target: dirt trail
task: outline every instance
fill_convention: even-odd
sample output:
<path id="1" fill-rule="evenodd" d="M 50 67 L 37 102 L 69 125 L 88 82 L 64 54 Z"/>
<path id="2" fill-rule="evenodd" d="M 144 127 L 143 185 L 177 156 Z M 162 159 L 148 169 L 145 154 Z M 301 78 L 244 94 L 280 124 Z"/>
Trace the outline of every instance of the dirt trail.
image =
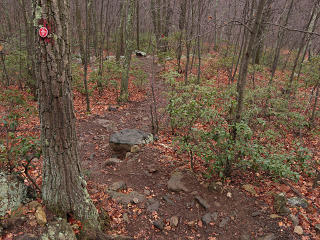
<path id="1" fill-rule="evenodd" d="M 83 168 L 88 178 L 89 193 L 94 197 L 107 194 L 107 189 L 115 182 L 123 181 L 126 185 L 121 187 L 128 190 L 122 191 L 128 195 L 133 192 L 133 202 L 128 204 L 120 204 L 110 198 L 97 201 L 97 205 L 111 211 L 114 232 L 124 232 L 125 235 L 140 239 L 217 239 L 222 240 L 269 239 L 299 239 L 289 233 L 289 230 L 278 228 L 278 220 L 269 218 L 271 213 L 267 206 L 253 198 L 238 188 L 231 186 L 225 186 L 217 190 L 209 190 L 205 183 L 198 182 L 196 175 L 188 170 L 183 170 L 184 162 L 171 157 L 166 154 L 165 148 L 169 147 L 158 142 L 145 146 L 138 152 L 130 154 L 120 162 L 109 165 L 105 164 L 108 158 L 115 157 L 115 153 L 111 150 L 108 143 L 110 134 L 114 131 L 126 128 L 136 128 L 151 132 L 150 107 L 152 100 L 151 92 L 149 87 L 146 99 L 140 102 L 129 102 L 126 108 L 122 109 L 111 108 L 102 116 L 93 116 L 89 119 L 78 122 L 78 129 Z M 183 177 L 182 181 L 188 191 L 174 192 L 169 190 L 167 184 L 174 171 L 178 171 Z M 155 82 L 156 97 L 159 106 L 165 106 L 165 95 L 166 87 L 162 79 L 156 77 Z M 151 78 L 152 66 L 152 58 L 140 58 L 137 63 Z M 161 68 L 157 66 L 157 73 Z M 113 211 L 112 207 L 118 209 Z"/>

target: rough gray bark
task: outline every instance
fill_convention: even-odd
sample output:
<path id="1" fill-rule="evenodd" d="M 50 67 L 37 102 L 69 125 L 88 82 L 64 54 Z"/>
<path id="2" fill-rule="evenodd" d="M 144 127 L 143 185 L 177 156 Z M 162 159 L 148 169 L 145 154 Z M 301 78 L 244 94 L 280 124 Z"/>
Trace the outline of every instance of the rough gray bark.
<path id="1" fill-rule="evenodd" d="M 42 25 L 42 21 L 47 19 L 54 28 L 49 34 L 48 39 L 41 39 L 38 35 L 36 38 L 35 47 L 37 50 L 36 72 L 39 83 L 39 109 L 41 129 L 41 141 L 43 157 L 43 164 L 42 197 L 44 202 L 48 208 L 55 213 L 63 217 L 70 213 L 83 222 L 85 226 L 90 228 L 99 229 L 98 218 L 98 213 L 90 198 L 86 188 L 86 182 L 82 173 L 79 162 L 78 145 L 75 126 L 75 118 L 71 88 L 70 53 L 69 14 L 69 0 L 37 0 L 35 3 L 35 17 L 34 21 L 37 29 Z"/>

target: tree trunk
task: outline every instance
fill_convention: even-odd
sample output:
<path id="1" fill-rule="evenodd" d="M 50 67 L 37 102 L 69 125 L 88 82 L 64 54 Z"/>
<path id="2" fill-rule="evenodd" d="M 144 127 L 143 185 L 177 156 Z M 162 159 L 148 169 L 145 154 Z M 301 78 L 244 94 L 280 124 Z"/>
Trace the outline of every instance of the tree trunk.
<path id="1" fill-rule="evenodd" d="M 131 60 L 131 56 L 133 49 L 134 45 L 133 36 L 133 20 L 135 8 L 135 0 L 127 0 L 126 5 L 129 7 L 127 17 L 126 32 L 125 57 L 123 66 L 123 70 L 121 82 L 120 96 L 119 100 L 124 102 L 128 101 L 129 96 L 128 95 L 128 85 L 130 66 Z"/>
<path id="2" fill-rule="evenodd" d="M 90 0 L 86 0 L 85 15 L 86 13 L 86 34 L 85 51 L 85 55 L 84 74 L 84 80 L 83 78 L 85 91 L 86 99 L 86 109 L 89 114 L 90 111 L 90 102 L 88 88 L 87 80 L 88 76 L 88 63 L 90 59 L 89 46 L 89 30 L 88 11 L 88 7 Z"/>
<path id="3" fill-rule="evenodd" d="M 124 33 L 124 28 L 126 16 L 126 5 L 122 2 L 125 0 L 121 0 L 120 5 L 120 24 L 118 29 L 117 40 L 116 58 L 117 63 L 118 61 L 119 63 L 120 57 L 122 54 L 123 56 L 123 51 Z"/>
<path id="4" fill-rule="evenodd" d="M 81 60 L 82 60 L 82 64 L 85 65 L 85 52 L 84 41 L 82 25 L 82 20 L 80 7 L 79 0 L 75 0 L 76 17 L 77 27 L 78 39 L 80 52 Z"/>
<path id="5" fill-rule="evenodd" d="M 136 3 L 136 38 L 137 50 L 140 50 L 140 18 L 139 13 L 140 15 L 139 11 L 140 13 L 139 9 L 140 10 L 139 0 L 137 0 Z"/>
<path id="6" fill-rule="evenodd" d="M 47 207 L 56 214 L 65 217 L 68 213 L 83 221 L 85 227 L 99 229 L 98 217 L 98 213 L 90 198 L 86 188 L 86 182 L 82 174 L 79 162 L 78 145 L 75 124 L 75 118 L 71 87 L 70 54 L 69 13 L 69 0 L 37 0 L 34 7 L 34 11 L 36 12 L 34 22 L 38 25 L 37 29 L 47 21 L 50 27 L 49 38 L 42 39 L 38 35 L 36 39 L 37 58 L 36 71 L 39 82 L 39 109 L 41 129 L 41 138 L 43 161 L 42 198 Z"/>

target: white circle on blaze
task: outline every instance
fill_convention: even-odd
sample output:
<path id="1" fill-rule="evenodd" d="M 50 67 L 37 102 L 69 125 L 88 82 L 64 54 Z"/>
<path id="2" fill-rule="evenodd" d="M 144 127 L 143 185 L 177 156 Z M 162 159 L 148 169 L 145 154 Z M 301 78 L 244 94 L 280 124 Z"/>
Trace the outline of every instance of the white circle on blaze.
<path id="1" fill-rule="evenodd" d="M 46 27 L 42 27 L 39 29 L 39 33 L 40 37 L 44 38 L 48 36 L 48 29 Z"/>

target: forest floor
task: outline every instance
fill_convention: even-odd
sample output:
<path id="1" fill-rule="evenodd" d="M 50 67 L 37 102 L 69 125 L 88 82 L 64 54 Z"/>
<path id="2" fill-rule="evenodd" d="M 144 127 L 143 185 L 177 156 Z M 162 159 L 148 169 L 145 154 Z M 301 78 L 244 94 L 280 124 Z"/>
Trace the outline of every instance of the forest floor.
<path id="1" fill-rule="evenodd" d="M 126 128 L 139 129 L 151 132 L 151 125 L 150 106 L 153 100 L 149 83 L 145 90 L 133 88 L 130 84 L 131 92 L 130 102 L 118 105 L 116 101 L 117 93 L 113 92 L 92 97 L 92 114 L 85 114 L 84 104 L 84 97 L 75 93 L 75 107 L 77 118 L 77 128 L 80 148 L 81 164 L 87 179 L 89 193 L 98 209 L 104 209 L 109 213 L 111 226 L 110 234 L 119 234 L 129 236 L 135 239 L 183 239 L 234 240 L 258 239 L 262 240 L 279 239 L 317 239 L 316 235 L 306 234 L 302 236 L 293 232 L 294 228 L 287 217 L 281 217 L 275 213 L 271 202 L 272 196 L 260 186 L 267 182 L 260 182 L 258 178 L 238 175 L 234 179 L 221 184 L 218 179 L 205 180 L 201 173 L 191 172 L 188 158 L 182 155 L 178 155 L 172 146 L 165 111 L 167 86 L 159 74 L 163 67 L 157 65 L 154 87 L 159 111 L 160 129 L 157 141 L 142 147 L 137 151 L 121 156 L 112 151 L 109 145 L 109 137 L 112 132 Z M 42 233 L 42 227 L 35 222 L 34 217 L 26 217 L 30 220 L 14 227 L 3 239 L 20 239 L 13 237 L 29 233 Z M 152 77 L 152 57 L 137 58 L 136 63 L 149 75 L 150 82 Z M 168 181 L 177 176 L 181 176 L 175 179 L 179 182 L 182 191 L 176 192 L 168 189 Z M 269 181 L 269 186 L 279 192 L 285 188 L 288 193 L 289 188 L 279 183 Z M 34 172 L 42 168 L 40 163 L 38 167 Z M 26 214 L 34 214 L 33 210 Z"/>

